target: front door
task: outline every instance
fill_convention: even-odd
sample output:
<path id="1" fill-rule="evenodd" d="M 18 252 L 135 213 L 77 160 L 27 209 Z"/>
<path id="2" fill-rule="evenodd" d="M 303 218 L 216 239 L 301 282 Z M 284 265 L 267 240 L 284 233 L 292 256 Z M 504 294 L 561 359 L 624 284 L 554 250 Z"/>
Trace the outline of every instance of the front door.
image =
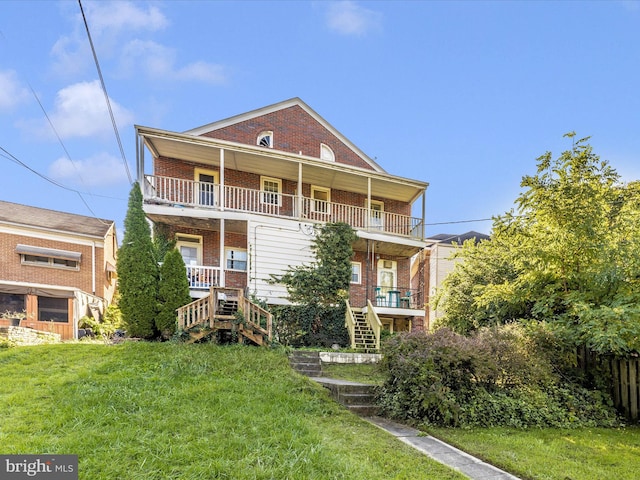
<path id="1" fill-rule="evenodd" d="M 214 171 L 211 171 L 196 169 L 195 174 L 197 201 L 199 205 L 208 206 L 214 206 L 216 203 L 215 187 L 218 182 L 218 173 Z"/>
<path id="2" fill-rule="evenodd" d="M 397 281 L 397 262 L 395 261 L 380 259 L 377 265 L 378 281 L 378 285 L 380 288 L 380 292 L 385 299 L 387 306 L 398 306 L 396 297 Z"/>

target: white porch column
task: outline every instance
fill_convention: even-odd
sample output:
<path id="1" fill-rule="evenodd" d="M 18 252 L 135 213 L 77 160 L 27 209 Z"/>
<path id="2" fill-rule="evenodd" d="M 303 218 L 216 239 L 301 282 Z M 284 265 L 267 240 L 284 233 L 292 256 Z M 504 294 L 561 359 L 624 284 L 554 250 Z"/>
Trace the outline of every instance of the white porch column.
<path id="1" fill-rule="evenodd" d="M 219 243 L 220 247 L 219 254 L 220 262 L 219 260 L 220 268 L 220 286 L 224 287 L 226 286 L 225 273 L 226 262 L 225 255 L 225 219 L 221 217 L 220 222 L 220 239 Z"/>
<path id="2" fill-rule="evenodd" d="M 298 177 L 297 198 L 296 197 L 297 206 L 298 218 L 301 219 L 303 214 L 302 208 L 303 206 L 303 201 L 302 190 L 303 186 L 302 177 L 302 163 L 299 163 L 298 173 Z"/>
<path id="3" fill-rule="evenodd" d="M 224 195 L 225 187 L 225 183 L 224 174 L 225 170 L 224 153 L 224 149 L 220 147 L 220 174 L 219 197 L 219 206 L 221 211 L 225 211 L 225 193 Z"/>
<path id="4" fill-rule="evenodd" d="M 367 177 L 367 186 L 368 190 L 367 195 L 367 218 L 365 223 L 367 230 L 370 228 L 370 223 L 372 215 L 371 204 L 371 177 Z"/>
<path id="5" fill-rule="evenodd" d="M 136 143 L 137 165 L 137 179 L 142 191 L 143 196 L 145 192 L 144 169 L 144 143 L 138 134 L 136 134 Z"/>
<path id="6" fill-rule="evenodd" d="M 426 215 L 426 189 L 424 189 L 422 195 L 422 218 L 421 239 L 425 239 L 425 231 L 426 225 L 425 227 Z"/>

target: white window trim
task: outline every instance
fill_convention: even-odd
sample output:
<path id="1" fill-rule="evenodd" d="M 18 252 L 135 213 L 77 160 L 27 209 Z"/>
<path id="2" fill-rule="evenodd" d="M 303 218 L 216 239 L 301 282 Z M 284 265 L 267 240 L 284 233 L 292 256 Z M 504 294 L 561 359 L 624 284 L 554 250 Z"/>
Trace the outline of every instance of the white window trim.
<path id="1" fill-rule="evenodd" d="M 351 284 L 356 284 L 358 285 L 362 283 L 362 263 L 360 262 L 351 262 L 352 268 L 352 278 L 350 281 Z M 357 281 L 353 281 L 353 266 L 357 266 L 358 271 L 357 272 Z"/>
<path id="2" fill-rule="evenodd" d="M 384 202 L 376 200 L 371 200 L 368 208 L 370 209 L 369 226 L 371 228 L 379 230 L 384 230 Z M 380 208 L 379 210 L 372 207 L 379 206 Z"/>
<path id="3" fill-rule="evenodd" d="M 330 213 L 331 193 L 331 189 L 312 185 L 311 188 L 311 211 L 315 213 L 326 214 L 328 215 Z M 322 192 L 327 193 L 327 200 L 316 199 L 314 195 L 315 192 Z M 319 209 L 318 206 L 323 206 Z M 323 202 L 321 203 L 315 203 L 317 202 Z"/>
<path id="4" fill-rule="evenodd" d="M 282 180 L 277 178 L 269 177 L 265 176 L 261 176 L 260 179 L 261 190 L 260 195 L 260 203 L 265 205 L 282 206 Z M 265 182 L 270 182 L 278 184 L 278 192 L 267 192 L 265 189 Z M 277 195 L 277 203 L 264 201 L 268 195 Z"/>
<path id="5" fill-rule="evenodd" d="M 269 137 L 269 143 L 266 147 L 271 148 L 273 148 L 273 139 L 274 141 L 273 135 L 273 131 L 263 131 L 258 135 L 256 144 L 259 146 L 265 147 L 265 146 L 265 145 L 261 145 L 261 142 L 265 137 Z"/>
<path id="6" fill-rule="evenodd" d="M 176 249 L 180 250 L 180 246 L 196 247 L 197 251 L 197 265 L 203 265 L 203 238 L 201 235 L 197 235 L 182 233 L 177 232 L 176 235 Z M 186 265 L 187 268 L 191 265 Z M 192 239 L 191 241 L 186 239 Z"/>
<path id="7" fill-rule="evenodd" d="M 237 271 L 246 272 L 248 267 L 248 258 L 247 249 L 234 247 L 225 247 L 225 253 L 224 266 L 225 270 L 232 271 Z M 246 266 L 245 269 L 243 269 L 231 268 L 227 267 L 227 261 L 229 260 L 228 256 L 228 252 L 232 252 L 230 251 L 239 252 L 243 252 L 246 254 L 246 258 L 244 261 Z"/>
<path id="8" fill-rule="evenodd" d="M 320 159 L 323 160 L 328 161 L 335 162 L 335 154 L 332 148 L 327 145 L 322 143 L 320 145 Z M 327 155 L 324 154 L 326 153 Z"/>
<path id="9" fill-rule="evenodd" d="M 201 174 L 212 176 L 214 180 L 213 185 L 219 185 L 219 173 L 218 171 L 200 168 L 194 168 L 194 180 L 197 186 L 198 187 L 194 193 L 196 196 L 194 200 L 198 204 L 203 204 L 211 206 L 217 204 L 218 197 L 216 187 L 213 187 L 211 192 L 207 192 L 207 190 L 203 188 L 199 178 Z M 212 203 L 205 203 L 201 201 L 201 193 L 208 193 L 213 194 Z"/>
<path id="10" fill-rule="evenodd" d="M 76 271 L 80 271 L 80 262 L 75 260 L 57 258 L 44 255 L 24 254 L 20 254 L 21 260 L 21 264 L 27 266 L 32 266 L 65 270 Z M 76 265 L 66 265 L 56 264 L 53 260 L 63 260 L 67 262 L 72 262 Z M 28 260 L 26 259 L 31 256 L 43 259 L 42 261 L 36 260 Z M 48 261 L 45 262 L 44 259 Z"/>

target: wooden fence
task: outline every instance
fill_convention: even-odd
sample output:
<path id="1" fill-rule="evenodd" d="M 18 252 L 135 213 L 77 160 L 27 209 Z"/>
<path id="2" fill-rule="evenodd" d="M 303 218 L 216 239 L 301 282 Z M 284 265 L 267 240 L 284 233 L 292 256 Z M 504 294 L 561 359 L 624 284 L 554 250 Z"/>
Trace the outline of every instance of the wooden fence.
<path id="1" fill-rule="evenodd" d="M 636 357 L 629 358 L 603 357 L 599 357 L 593 353 L 583 350 L 578 352 L 578 365 L 586 372 L 592 369 L 604 368 L 611 374 L 611 393 L 615 407 L 619 411 L 630 421 L 636 423 L 640 422 L 640 358 Z"/>

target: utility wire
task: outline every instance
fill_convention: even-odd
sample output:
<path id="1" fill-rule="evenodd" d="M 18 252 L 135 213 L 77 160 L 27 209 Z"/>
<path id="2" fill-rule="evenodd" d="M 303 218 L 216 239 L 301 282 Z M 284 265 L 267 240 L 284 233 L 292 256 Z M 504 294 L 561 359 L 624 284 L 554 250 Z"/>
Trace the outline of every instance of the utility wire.
<path id="1" fill-rule="evenodd" d="M 84 193 L 60 183 L 34 169 L 16 157 L 4 148 L 5 147 L 0 146 L 1 156 L 25 168 L 39 177 L 56 186 L 63 189 L 77 194 L 96 220 L 102 221 L 93 211 L 84 199 L 83 194 L 85 195 L 88 193 L 84 192 Z M 122 200 L 124 199 L 107 196 L 99 195 L 94 196 L 118 200 Z"/>
<path id="2" fill-rule="evenodd" d="M 84 188 L 86 188 L 86 185 L 80 171 L 75 163 L 71 157 L 67 149 L 45 109 L 38 96 L 29 82 L 27 83 L 31 91 L 42 111 L 50 126 L 57 138 L 68 159 L 73 165 Z"/>
<path id="3" fill-rule="evenodd" d="M 100 80 L 105 99 L 109 112 L 112 124 L 119 148 L 124 165 L 130 184 L 133 184 L 133 181 L 125 154 L 119 134 L 117 126 L 103 77 L 88 25 L 82 5 L 81 0 L 78 0 L 79 5 L 82 15 L 86 31 L 91 48 L 97 70 Z"/>
<path id="4" fill-rule="evenodd" d="M 431 226 L 440 225 L 453 224 L 468 223 L 479 222 L 490 221 L 494 219 L 492 218 L 485 218 L 483 219 L 466 220 L 454 221 L 445 222 L 429 223 L 425 223 L 425 226 Z"/>

